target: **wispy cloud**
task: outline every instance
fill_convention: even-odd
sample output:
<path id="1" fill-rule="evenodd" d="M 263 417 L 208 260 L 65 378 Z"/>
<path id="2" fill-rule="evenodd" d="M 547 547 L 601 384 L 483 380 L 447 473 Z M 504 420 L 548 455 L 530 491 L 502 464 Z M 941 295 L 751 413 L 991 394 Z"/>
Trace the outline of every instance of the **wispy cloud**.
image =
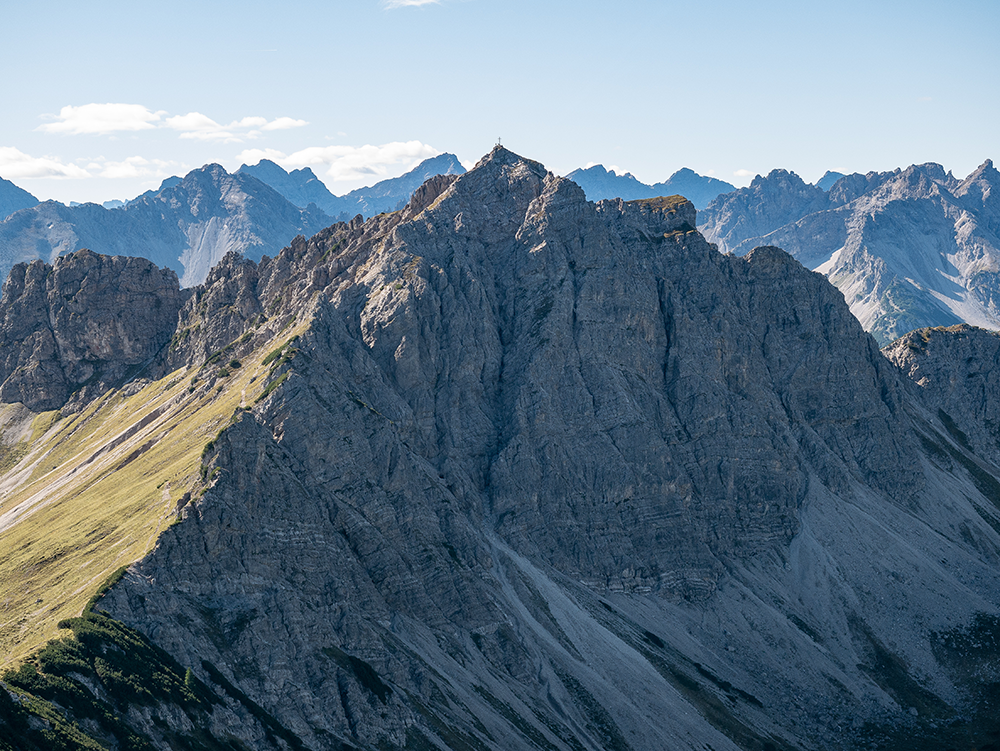
<path id="1" fill-rule="evenodd" d="M 744 178 L 749 177 L 753 177 L 757 174 L 755 172 L 745 169 L 739 169 L 732 174 L 737 177 Z"/>
<path id="2" fill-rule="evenodd" d="M 267 131 L 278 130 L 282 130 L 300 127 L 307 125 L 307 121 L 295 119 L 288 117 L 281 117 L 261 126 L 261 129 Z"/>
<path id="3" fill-rule="evenodd" d="M 56 121 L 41 125 L 36 129 L 43 132 L 62 134 L 108 134 L 118 132 L 130 132 L 153 129 L 166 112 L 154 112 L 142 105 L 117 103 L 90 103 L 78 107 L 66 106 L 61 109 L 58 116 L 48 116 Z"/>
<path id="4" fill-rule="evenodd" d="M 419 141 L 393 142 L 379 146 L 367 145 L 357 147 L 349 146 L 328 146 L 310 147 L 287 155 L 272 149 L 252 149 L 243 151 L 238 157 L 243 163 L 254 164 L 264 158 L 272 160 L 287 168 L 326 166 L 325 174 L 335 181 L 349 181 L 373 177 L 378 178 L 386 177 L 401 165 L 408 166 L 416 162 L 440 154 L 438 150 Z"/>
<path id="5" fill-rule="evenodd" d="M 383 7 L 387 9 L 393 9 L 403 7 L 415 7 L 433 4 L 440 4 L 440 0 L 384 0 Z"/>
<path id="6" fill-rule="evenodd" d="M 43 116 L 55 121 L 42 124 L 36 129 L 42 132 L 67 135 L 106 135 L 121 132 L 131 132 L 165 128 L 178 131 L 181 138 L 211 141 L 234 142 L 261 137 L 263 131 L 287 130 L 308 125 L 307 121 L 288 117 L 279 117 L 273 120 L 258 116 L 245 117 L 227 124 L 222 124 L 199 112 L 190 112 L 185 115 L 168 116 L 166 111 L 153 111 L 140 104 L 90 104 L 63 107 L 57 116 Z"/>
<path id="7" fill-rule="evenodd" d="M 32 157 L 12 147 L 0 147 L 0 175 L 7 179 L 40 178 L 85 178 L 91 176 L 86 170 L 74 164 L 65 164 L 55 157 Z"/>
<path id="8" fill-rule="evenodd" d="M 284 130 L 308 125 L 307 121 L 294 119 L 289 117 L 281 117 L 271 121 L 259 116 L 245 117 L 225 125 L 218 123 L 202 113 L 192 112 L 185 115 L 169 117 L 164 121 L 166 127 L 182 132 L 180 138 L 229 142 L 240 142 L 246 138 L 252 139 L 260 136 L 262 131 Z"/>
<path id="9" fill-rule="evenodd" d="M 139 156 L 133 156 L 121 161 L 107 161 L 102 158 L 95 159 L 86 167 L 99 177 L 114 179 L 148 177 L 160 178 L 186 171 L 186 166 L 177 162 L 154 159 L 149 159 Z"/>
<path id="10" fill-rule="evenodd" d="M 83 179 L 96 177 L 114 179 L 146 177 L 161 178 L 189 170 L 188 166 L 178 162 L 132 156 L 120 161 L 111 161 L 101 157 L 92 158 L 85 165 L 62 162 L 59 158 L 51 156 L 33 157 L 12 147 L 0 147 L 0 175 L 6 179 L 52 178 L 61 179 Z"/>

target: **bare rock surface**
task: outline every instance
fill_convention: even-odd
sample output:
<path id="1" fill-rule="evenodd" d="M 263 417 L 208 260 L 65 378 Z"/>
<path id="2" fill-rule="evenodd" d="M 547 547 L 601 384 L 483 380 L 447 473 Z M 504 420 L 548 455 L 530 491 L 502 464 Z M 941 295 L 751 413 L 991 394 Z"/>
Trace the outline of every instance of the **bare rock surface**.
<path id="1" fill-rule="evenodd" d="M 119 384 L 143 365 L 149 365 L 175 332 L 178 311 L 187 295 L 179 289 L 176 273 L 140 258 L 103 256 L 85 250 L 57 259 L 52 267 L 40 261 L 15 266 L 4 285 L 0 310 L 0 399 L 7 403 L 21 402 L 34 412 L 62 408 L 72 396 L 80 404 Z"/>
<path id="2" fill-rule="evenodd" d="M 911 332 L 886 347 L 883 353 L 918 385 L 927 402 L 942 413 L 940 417 L 956 440 L 996 466 L 1000 466 L 1000 401 L 996 398 L 1000 391 L 1000 333 L 962 324 L 948 328 L 922 329 Z"/>

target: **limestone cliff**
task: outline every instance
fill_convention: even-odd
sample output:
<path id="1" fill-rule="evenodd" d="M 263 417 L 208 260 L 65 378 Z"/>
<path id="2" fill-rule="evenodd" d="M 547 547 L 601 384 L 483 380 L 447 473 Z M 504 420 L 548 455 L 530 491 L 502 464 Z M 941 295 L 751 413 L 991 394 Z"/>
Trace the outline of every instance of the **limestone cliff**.
<path id="1" fill-rule="evenodd" d="M 79 404 L 94 398 L 150 363 L 172 336 L 184 298 L 173 270 L 159 269 L 146 259 L 103 256 L 84 250 L 59 258 L 52 267 L 40 261 L 15 266 L 4 284 L 0 306 L 0 400 L 7 403 L 20 402 L 35 412 L 59 408 L 72 398 Z"/>

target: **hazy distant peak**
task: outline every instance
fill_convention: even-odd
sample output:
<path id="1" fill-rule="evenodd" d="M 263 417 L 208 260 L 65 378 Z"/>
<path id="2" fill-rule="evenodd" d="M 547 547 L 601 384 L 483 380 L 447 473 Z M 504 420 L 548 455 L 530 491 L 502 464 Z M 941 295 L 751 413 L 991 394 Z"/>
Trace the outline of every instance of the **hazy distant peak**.
<path id="1" fill-rule="evenodd" d="M 613 198 L 621 198 L 625 201 L 679 194 L 690 200 L 696 208 L 701 209 L 708 205 L 718 195 L 735 190 L 734 186 L 724 181 L 701 175 L 686 167 L 678 170 L 665 181 L 651 185 L 643 184 L 630 173 L 618 174 L 614 171 L 609 171 L 601 164 L 572 171 L 566 177 L 581 186 L 590 201 L 598 201 Z"/>
<path id="2" fill-rule="evenodd" d="M 7 180 L 0 178 L 0 221 L 16 211 L 34 206 L 39 203 L 38 199 L 33 195 Z"/>
<path id="3" fill-rule="evenodd" d="M 828 170 L 814 185 L 827 192 L 842 178 L 846 176 L 842 173 Z"/>
<path id="4" fill-rule="evenodd" d="M 785 169 L 777 168 L 771 170 L 766 176 L 756 175 L 751 183 L 752 187 L 775 183 L 779 183 L 797 185 L 806 185 L 805 181 L 794 172 Z"/>
<path id="5" fill-rule="evenodd" d="M 268 185 L 293 204 L 301 208 L 307 208 L 311 203 L 332 217 L 346 220 L 358 214 L 369 216 L 382 212 L 394 210 L 407 201 L 414 190 L 430 177 L 441 174 L 461 174 L 466 171 L 454 154 L 444 153 L 425 160 L 403 175 L 381 181 L 373 185 L 360 188 L 341 196 L 335 196 L 308 166 L 289 172 L 271 160 L 263 159 L 253 166 L 243 164 L 237 172 L 254 177 Z"/>

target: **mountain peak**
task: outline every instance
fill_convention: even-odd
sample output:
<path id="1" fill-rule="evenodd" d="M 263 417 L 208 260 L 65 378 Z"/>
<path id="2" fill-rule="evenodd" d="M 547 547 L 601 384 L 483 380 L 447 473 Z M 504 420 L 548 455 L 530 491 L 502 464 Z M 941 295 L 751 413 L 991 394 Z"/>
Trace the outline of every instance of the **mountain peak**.
<path id="1" fill-rule="evenodd" d="M 842 173 L 828 170 L 824 174 L 815 184 L 818 187 L 828 192 L 841 178 L 846 176 Z"/>
<path id="2" fill-rule="evenodd" d="M 39 202 L 36 197 L 12 183 L 4 179 L 0 178 L 0 221 L 2 221 L 8 216 L 19 210 L 37 205 Z"/>
<path id="3" fill-rule="evenodd" d="M 496 144 L 486 155 L 479 160 L 472 171 L 490 165 L 501 166 L 510 166 L 521 162 L 525 162 L 529 161 L 499 144 Z"/>
<path id="4" fill-rule="evenodd" d="M 1000 187 L 1000 173 L 994 167 L 992 160 L 987 159 L 955 188 L 954 195 L 967 198 L 972 197 L 981 204 L 986 202 L 991 196 L 996 195 L 995 191 Z"/>
<path id="5" fill-rule="evenodd" d="M 702 209 L 719 195 L 736 189 L 733 185 L 715 178 L 701 175 L 686 167 L 678 170 L 665 181 L 650 186 L 641 182 L 630 173 L 618 174 L 614 171 L 607 171 L 602 164 L 572 171 L 566 177 L 582 187 L 591 201 L 597 201 L 614 198 L 620 198 L 627 201 L 679 194 L 690 200 L 696 209 Z"/>
<path id="6" fill-rule="evenodd" d="M 795 172 L 779 168 L 771 170 L 766 176 L 756 175 L 751 183 L 751 187 L 761 186 L 766 184 L 777 183 L 799 185 L 805 185 L 806 184 Z"/>

